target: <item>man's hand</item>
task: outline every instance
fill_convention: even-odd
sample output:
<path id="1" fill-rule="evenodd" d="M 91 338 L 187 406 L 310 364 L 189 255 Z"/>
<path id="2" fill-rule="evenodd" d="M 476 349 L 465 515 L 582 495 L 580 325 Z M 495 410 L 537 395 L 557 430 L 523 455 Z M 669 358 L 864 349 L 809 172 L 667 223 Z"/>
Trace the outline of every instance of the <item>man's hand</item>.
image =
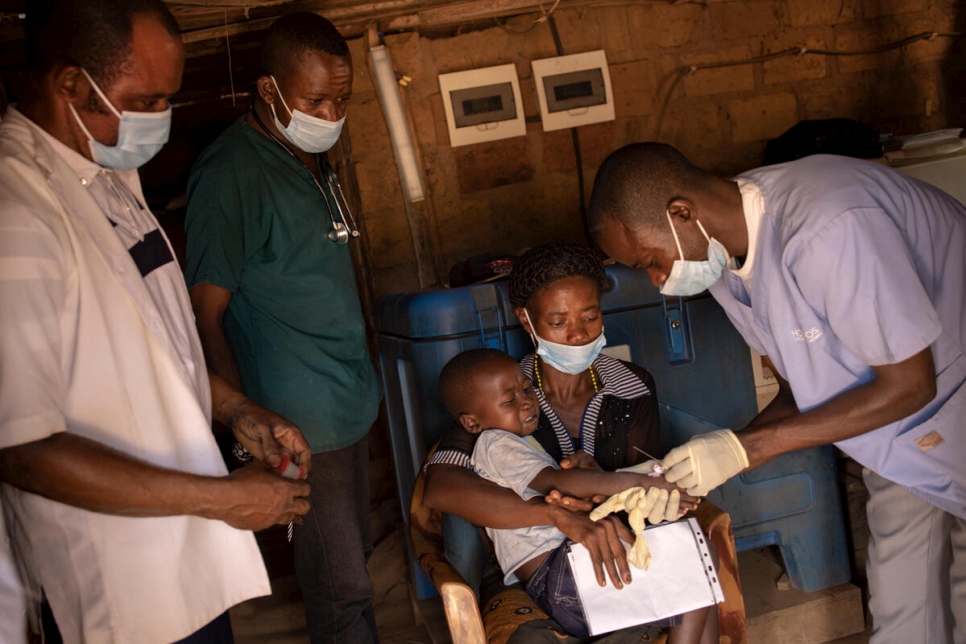
<path id="1" fill-rule="evenodd" d="M 672 450 L 665 457 L 662 463 L 667 469 L 665 476 L 666 480 L 687 489 L 688 494 L 702 497 L 749 466 L 749 460 L 745 449 L 732 430 L 724 429 L 694 436 L 686 443 Z"/>
<path id="2" fill-rule="evenodd" d="M 285 525 L 292 522 L 302 523 L 301 517 L 309 511 L 310 506 L 306 498 L 311 490 L 308 482 L 285 479 L 266 468 L 265 464 L 254 462 L 238 469 L 222 480 L 224 484 L 220 499 L 225 501 L 204 515 L 210 518 L 223 521 L 236 528 L 257 531 L 276 525 Z"/>
<path id="3" fill-rule="evenodd" d="M 288 453 L 294 463 L 302 468 L 303 475 L 307 474 L 311 467 L 311 451 L 300 431 L 295 425 L 281 416 L 257 404 L 246 398 L 238 403 L 231 417 L 231 428 L 235 437 L 254 457 L 263 461 L 274 469 L 282 464 L 282 452 Z"/>
<path id="4" fill-rule="evenodd" d="M 605 586 L 608 575 L 615 588 L 621 589 L 624 584 L 631 582 L 631 575 L 627 559 L 627 553 L 621 540 L 631 543 L 635 540 L 629 528 L 615 517 L 607 517 L 597 522 L 591 521 L 584 512 L 561 511 L 555 515 L 554 524 L 567 538 L 582 544 L 589 551 L 599 586 Z"/>
<path id="5" fill-rule="evenodd" d="M 564 457 L 559 463 L 560 467 L 565 470 L 570 469 L 586 469 L 602 471 L 602 469 L 595 459 L 586 452 L 582 450 L 577 450 L 574 454 Z"/>

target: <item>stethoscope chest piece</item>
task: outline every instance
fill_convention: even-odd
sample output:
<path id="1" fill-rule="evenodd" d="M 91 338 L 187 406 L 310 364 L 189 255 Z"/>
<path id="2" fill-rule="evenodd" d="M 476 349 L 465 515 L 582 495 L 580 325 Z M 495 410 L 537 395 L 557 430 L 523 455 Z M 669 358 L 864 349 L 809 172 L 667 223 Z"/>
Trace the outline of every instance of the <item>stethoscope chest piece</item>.
<path id="1" fill-rule="evenodd" d="M 349 232 L 346 226 L 339 222 L 333 222 L 332 228 L 328 233 L 328 238 L 335 243 L 342 245 L 347 244 L 350 238 Z"/>

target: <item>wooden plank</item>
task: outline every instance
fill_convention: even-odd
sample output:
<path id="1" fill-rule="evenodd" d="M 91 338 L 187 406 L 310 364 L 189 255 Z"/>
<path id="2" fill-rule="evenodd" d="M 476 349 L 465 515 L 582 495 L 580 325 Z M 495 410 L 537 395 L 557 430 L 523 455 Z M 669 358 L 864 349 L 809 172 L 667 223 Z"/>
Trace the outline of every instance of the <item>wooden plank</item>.
<path id="1" fill-rule="evenodd" d="M 448 3 L 437 0 L 377 0 L 349 5 L 333 6 L 313 12 L 323 15 L 340 28 L 378 20 L 391 19 L 393 29 L 457 23 L 476 19 L 539 10 L 540 3 L 536 0 L 474 0 L 466 2 Z M 220 39 L 246 33 L 267 29 L 278 16 L 258 18 L 225 23 L 222 15 L 218 25 L 185 31 L 182 38 L 186 45 L 213 39 Z"/>
<path id="2" fill-rule="evenodd" d="M 419 12 L 420 23 L 426 25 L 455 23 L 483 17 L 489 17 L 531 10 L 539 8 L 540 4 L 534 0 L 472 0 L 472 1 L 456 3 Z"/>
<path id="3" fill-rule="evenodd" d="M 253 8 L 260 7 L 275 6 L 288 3 L 290 0 L 245 0 L 243 3 L 238 0 L 164 0 L 171 8 L 178 7 L 209 9 L 238 8 L 240 7 Z"/>

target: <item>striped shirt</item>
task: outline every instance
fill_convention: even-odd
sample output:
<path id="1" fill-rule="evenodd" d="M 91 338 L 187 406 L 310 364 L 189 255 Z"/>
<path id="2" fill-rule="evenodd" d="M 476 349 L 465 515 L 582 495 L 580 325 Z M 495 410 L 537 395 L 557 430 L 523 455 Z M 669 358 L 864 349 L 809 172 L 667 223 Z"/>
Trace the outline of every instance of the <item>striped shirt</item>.
<path id="1" fill-rule="evenodd" d="M 533 436 L 557 462 L 581 448 L 588 453 L 606 470 L 612 470 L 642 462 L 645 458 L 634 446 L 656 456 L 660 450 L 659 415 L 652 376 L 640 367 L 602 354 L 593 362 L 593 368 L 599 377 L 600 389 L 591 399 L 584 413 L 579 436 L 572 437 L 540 389 L 535 388 L 541 411 L 539 425 Z M 435 464 L 455 465 L 472 469 L 470 459 L 477 438 L 456 425 L 443 437 L 437 450 L 427 461 L 424 469 Z M 535 355 L 530 353 L 520 361 L 521 368 L 530 381 L 535 381 L 533 366 Z"/>

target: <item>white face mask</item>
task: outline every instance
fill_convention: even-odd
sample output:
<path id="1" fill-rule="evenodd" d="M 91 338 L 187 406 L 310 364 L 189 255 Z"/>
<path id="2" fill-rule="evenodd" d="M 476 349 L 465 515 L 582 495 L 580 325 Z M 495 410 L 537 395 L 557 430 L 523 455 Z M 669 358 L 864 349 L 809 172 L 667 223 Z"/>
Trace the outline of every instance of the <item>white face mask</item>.
<path id="1" fill-rule="evenodd" d="M 274 104 L 270 104 L 277 128 L 293 145 L 306 152 L 315 154 L 327 151 L 335 144 L 341 133 L 345 118 L 333 122 L 311 116 L 297 110 L 293 111 L 289 109 L 274 77 L 270 76 L 283 106 L 292 118 L 288 126 L 283 126 L 277 116 Z"/>
<path id="2" fill-rule="evenodd" d="M 117 143 L 113 146 L 108 146 L 95 140 L 86 127 L 72 104 L 67 104 L 88 140 L 92 160 L 102 167 L 123 170 L 131 170 L 140 167 L 157 154 L 168 140 L 170 131 L 172 112 L 171 106 L 160 112 L 119 112 L 83 67 L 81 70 L 99 97 L 120 120 Z"/>
<path id="3" fill-rule="evenodd" d="M 662 294 L 668 296 L 689 296 L 701 293 L 719 280 L 728 260 L 728 253 L 725 247 L 718 241 L 708 236 L 700 221 L 695 220 L 699 228 L 709 243 L 707 260 L 701 261 L 684 260 L 683 252 L 669 212 L 666 213 L 679 253 L 680 258 L 673 263 L 671 272 L 660 288 Z"/>
<path id="4" fill-rule="evenodd" d="M 575 346 L 551 342 L 543 339 L 538 336 L 528 311 L 524 309 L 525 316 L 531 327 L 537 355 L 541 357 L 546 364 L 559 371 L 573 375 L 579 374 L 588 369 L 599 355 L 601 350 L 606 344 L 606 339 L 602 328 L 600 335 L 594 340 L 584 345 Z"/>

